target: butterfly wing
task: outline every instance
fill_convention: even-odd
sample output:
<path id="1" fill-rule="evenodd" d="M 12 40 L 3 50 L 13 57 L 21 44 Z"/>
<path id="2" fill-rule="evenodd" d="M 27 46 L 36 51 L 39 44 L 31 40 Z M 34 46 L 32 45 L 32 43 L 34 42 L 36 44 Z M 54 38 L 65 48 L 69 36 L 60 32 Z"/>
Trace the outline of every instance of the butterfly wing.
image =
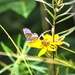
<path id="1" fill-rule="evenodd" d="M 27 40 L 27 41 L 31 41 L 32 34 L 30 30 L 28 28 L 24 28 L 23 31 Z"/>
<path id="2" fill-rule="evenodd" d="M 33 32 L 31 39 L 34 43 L 38 38 L 38 34 L 34 33 Z"/>
<path id="3" fill-rule="evenodd" d="M 38 34 L 34 33 L 31 32 L 28 28 L 24 28 L 23 31 L 28 42 L 33 42 L 37 40 L 38 38 Z"/>

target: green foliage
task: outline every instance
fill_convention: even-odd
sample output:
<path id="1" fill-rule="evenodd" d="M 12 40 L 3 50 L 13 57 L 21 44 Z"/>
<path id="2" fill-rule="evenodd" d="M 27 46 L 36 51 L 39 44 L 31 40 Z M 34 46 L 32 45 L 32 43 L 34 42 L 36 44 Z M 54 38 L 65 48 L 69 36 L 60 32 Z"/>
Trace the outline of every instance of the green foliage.
<path id="1" fill-rule="evenodd" d="M 33 70 L 37 71 L 42 73 L 46 73 L 47 68 L 38 66 L 41 62 L 38 62 L 38 61 L 29 61 L 28 63 L 27 60 L 24 57 L 21 57 L 21 56 L 27 55 L 28 52 L 29 52 L 30 48 L 27 46 L 27 42 L 25 42 L 23 48 L 21 55 L 19 55 L 19 52 L 17 52 L 16 54 L 10 48 L 1 42 L 1 45 L 5 53 L 6 53 L 6 56 L 8 56 L 9 58 L 13 62 L 13 64 L 12 63 L 9 65 L 4 66 L 4 68 L 1 69 L 0 71 L 0 74 L 3 73 L 4 71 L 9 70 L 10 71 L 10 75 L 22 75 L 25 74 L 25 75 L 28 75 L 29 73 L 32 75 L 32 72 L 35 73 Z M 21 44 L 21 39 L 22 39 L 21 34 L 19 34 L 17 39 L 17 45 L 20 47 L 20 44 Z M 16 59 L 12 58 L 15 57 Z M 30 70 L 30 72 L 27 71 Z M 8 69 L 11 69 L 11 70 Z M 25 64 L 27 64 L 25 65 Z M 20 72 L 20 71 L 22 71 Z M 31 71 L 33 71 L 31 72 Z M 11 68 L 12 68 L 12 69 Z M 30 69 L 31 68 L 31 69 Z M 31 73 L 30 72 L 31 72 Z"/>
<path id="2" fill-rule="evenodd" d="M 4 56 L 10 58 L 7 60 L 11 61 L 9 63 L 2 61 L 0 61 L 0 65 L 3 67 L 0 69 L 0 74 L 1 74 L 8 70 L 10 75 L 48 75 L 48 72 L 49 70 L 49 75 L 53 75 L 52 74 L 50 74 L 52 71 L 54 75 L 54 72 L 57 74 L 55 75 L 63 75 L 64 72 L 64 75 L 75 75 L 75 73 L 73 73 L 73 70 L 75 70 L 75 66 L 74 62 L 71 58 L 70 60 L 70 54 L 70 53 L 74 53 L 74 54 L 71 54 L 71 55 L 75 55 L 75 53 L 75 52 L 75 51 L 69 49 L 70 45 L 70 43 L 64 42 L 67 47 L 69 48 L 67 48 L 64 46 L 58 46 L 62 49 L 58 50 L 61 52 L 56 51 L 51 57 L 49 55 L 47 59 L 47 57 L 43 57 L 39 58 L 38 57 L 33 55 L 34 54 L 32 53 L 38 52 L 35 48 L 35 52 L 33 51 L 34 49 L 31 50 L 30 46 L 29 48 L 28 46 L 28 42 L 26 41 L 22 42 L 23 37 L 22 36 L 21 34 L 18 35 L 16 40 L 17 42 L 16 44 L 15 42 L 4 28 L 1 24 L 0 27 L 0 29 L 2 29 L 14 46 L 15 49 L 13 51 L 13 48 L 12 48 L 6 44 L 1 40 L 0 45 L 3 51 L 0 51 L 0 54 Z M 75 15 L 75 13 L 71 13 L 70 11 L 72 10 L 73 6 L 70 6 L 66 11 L 62 12 L 62 11 L 64 8 L 64 6 L 68 6 L 73 4 L 74 2 L 75 4 L 75 0 L 69 1 L 67 2 L 63 0 L 52 0 L 52 2 L 50 3 L 48 3 L 43 0 L 36 0 L 37 1 L 43 3 L 45 11 L 48 13 L 49 17 L 51 16 L 52 20 L 49 21 L 49 19 L 47 17 L 45 18 L 47 22 L 51 25 L 51 30 L 50 30 L 52 34 L 53 38 L 56 32 L 55 31 L 57 25 L 61 23 L 64 24 L 62 23 Z M 25 18 L 29 18 L 28 17 L 33 10 L 36 6 L 36 4 L 35 0 L 5 0 L 0 0 L 0 13 L 4 13 L 6 11 L 11 10 L 17 13 L 18 14 L 19 14 Z M 67 38 L 69 34 L 70 35 L 75 29 L 75 25 L 74 27 L 68 29 L 60 32 L 56 34 L 59 34 L 60 36 L 59 40 L 63 37 Z M 32 27 L 36 30 L 37 28 L 36 26 Z M 32 21 L 31 19 L 33 19 L 33 16 L 32 17 L 30 20 L 33 22 L 33 20 Z M 69 51 L 69 53 L 67 52 L 65 52 L 65 50 Z M 29 55 L 31 52 L 32 56 Z M 69 59 L 66 58 L 68 55 Z M 51 9 L 50 11 L 48 8 L 48 7 Z M 71 68 L 72 74 L 70 71 Z M 56 70 L 56 73 L 55 71 L 53 70 Z M 64 49 L 63 51 L 61 50 Z M 59 27 L 58 29 L 60 29 Z M 68 41 L 68 38 L 67 39 Z M 54 58 L 51 58 L 52 57 Z"/>
<path id="3" fill-rule="evenodd" d="M 27 18 L 32 11 L 36 6 L 35 0 L 0 0 L 0 13 L 2 13 L 10 9 L 10 10 L 14 11 L 19 14 L 26 18 Z"/>
<path id="4" fill-rule="evenodd" d="M 7 66 L 0 70 L 0 74 L 7 70 L 13 66 L 13 64 L 11 64 Z"/>
<path id="5" fill-rule="evenodd" d="M 8 56 L 11 60 L 13 63 L 15 61 L 13 57 L 12 57 L 10 53 L 13 53 L 11 49 L 7 46 L 5 45 L 1 42 L 1 45 L 3 49 L 7 54 Z"/>

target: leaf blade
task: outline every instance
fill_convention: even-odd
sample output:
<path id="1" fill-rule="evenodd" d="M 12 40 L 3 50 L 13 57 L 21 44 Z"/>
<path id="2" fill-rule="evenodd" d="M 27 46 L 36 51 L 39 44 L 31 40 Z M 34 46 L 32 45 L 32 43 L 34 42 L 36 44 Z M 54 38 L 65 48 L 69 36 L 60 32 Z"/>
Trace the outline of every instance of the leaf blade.
<path id="1" fill-rule="evenodd" d="M 68 16 L 56 22 L 56 24 L 60 23 L 74 16 L 75 14 L 75 13 L 73 13 Z"/>

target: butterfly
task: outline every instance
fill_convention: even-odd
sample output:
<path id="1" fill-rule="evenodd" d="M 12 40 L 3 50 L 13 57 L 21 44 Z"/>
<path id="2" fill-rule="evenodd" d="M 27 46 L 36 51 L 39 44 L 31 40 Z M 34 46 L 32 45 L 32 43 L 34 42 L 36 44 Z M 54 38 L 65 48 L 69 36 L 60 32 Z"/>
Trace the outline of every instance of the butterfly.
<path id="1" fill-rule="evenodd" d="M 33 33 L 29 30 L 31 29 L 25 28 L 24 27 L 23 31 L 28 42 L 35 42 L 38 38 L 38 34 L 37 33 Z"/>

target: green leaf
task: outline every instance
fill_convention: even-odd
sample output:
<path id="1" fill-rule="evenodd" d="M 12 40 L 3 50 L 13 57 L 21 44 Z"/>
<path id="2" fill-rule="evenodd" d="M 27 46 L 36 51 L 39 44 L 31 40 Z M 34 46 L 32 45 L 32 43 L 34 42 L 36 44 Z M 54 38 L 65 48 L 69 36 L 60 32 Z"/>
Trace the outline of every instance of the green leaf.
<path id="1" fill-rule="evenodd" d="M 21 34 L 19 34 L 17 40 L 17 46 L 20 47 L 21 39 Z"/>
<path id="2" fill-rule="evenodd" d="M 26 18 L 28 17 L 31 12 L 32 12 L 36 5 L 35 0 L 6 0 L 8 1 L 4 0 L 2 1 L 0 1 L 0 10 L 1 8 L 0 13 L 1 13 L 8 10 L 9 9 L 10 9 L 21 15 Z"/>
<path id="3" fill-rule="evenodd" d="M 7 5 L 9 1 L 10 0 L 0 0 L 0 13 L 2 13 L 9 9 L 9 6 Z"/>
<path id="4" fill-rule="evenodd" d="M 13 51 L 7 46 L 3 43 L 1 41 L 1 45 L 4 50 L 7 54 L 8 56 L 11 60 L 13 63 L 15 61 L 13 57 L 12 57 L 10 53 L 13 53 Z"/>
<path id="5" fill-rule="evenodd" d="M 50 10 L 46 9 L 45 9 L 52 18 L 54 18 L 54 15 L 53 14 Z M 50 7 L 53 8 L 51 5 L 51 4 L 48 4 L 47 2 L 40 0 L 35 0 L 46 4 L 49 6 L 50 5 Z"/>
<path id="6" fill-rule="evenodd" d="M 60 23 L 74 16 L 75 14 L 75 13 L 73 13 L 68 16 L 56 22 L 56 24 Z"/>
<path id="7" fill-rule="evenodd" d="M 44 72 L 48 69 L 47 68 L 34 65 L 31 65 L 30 63 L 30 67 L 42 73 L 46 73 Z"/>
<path id="8" fill-rule="evenodd" d="M 75 26 L 71 28 L 66 30 L 59 33 L 58 32 L 59 35 L 62 34 L 60 37 L 60 38 L 66 36 L 67 36 L 72 33 L 75 29 Z"/>
<path id="9" fill-rule="evenodd" d="M 30 49 L 31 48 L 27 46 L 27 42 L 25 42 L 23 46 L 24 55 L 25 53 L 26 55 L 29 51 Z"/>
<path id="10" fill-rule="evenodd" d="M 11 74 L 9 75 L 20 75 L 19 72 L 19 67 L 18 63 L 14 63 Z"/>
<path id="11" fill-rule="evenodd" d="M 70 63 L 73 67 L 73 62 L 70 58 Z"/>
<path id="12" fill-rule="evenodd" d="M 52 0 L 52 6 L 54 10 L 54 4 L 55 0 Z"/>
<path id="13" fill-rule="evenodd" d="M 46 16 L 45 19 L 52 27 L 52 24 Z"/>
<path id="14" fill-rule="evenodd" d="M 66 62 L 67 60 L 63 54 L 61 54 L 62 60 L 63 58 Z"/>
<path id="15" fill-rule="evenodd" d="M 75 0 L 71 0 L 71 1 L 63 3 L 62 2 L 59 6 L 63 5 L 67 5 L 74 4 L 75 2 Z"/>
<path id="16" fill-rule="evenodd" d="M 55 18 L 57 18 L 61 17 L 65 15 L 71 14 L 73 13 L 69 13 L 72 9 L 72 5 L 71 7 L 64 12 L 64 13 L 57 15 L 57 17 Z"/>
<path id="17" fill-rule="evenodd" d="M 2 42 L 1 41 L 1 45 L 5 52 L 13 53 L 12 52 L 12 50 L 8 47 Z"/>
<path id="18" fill-rule="evenodd" d="M 65 5 L 63 5 L 59 7 L 58 12 L 60 12 L 64 6 Z"/>
<path id="19" fill-rule="evenodd" d="M 20 14 L 25 17 L 27 18 L 34 8 L 35 8 L 36 4 L 34 0 L 20 0 L 20 1 L 12 3 L 13 4 L 10 4 L 11 7 L 10 8 L 19 14 Z"/>
<path id="20" fill-rule="evenodd" d="M 50 16 L 54 19 L 54 15 L 53 14 L 50 10 L 46 9 L 46 10 Z"/>
<path id="21" fill-rule="evenodd" d="M 23 65 L 22 61 L 20 65 L 19 64 L 19 69 L 21 73 L 21 75 L 29 75 L 27 74 L 28 72 L 27 71 L 29 70 L 25 70 L 26 66 L 25 67 L 25 62 Z"/>
<path id="22" fill-rule="evenodd" d="M 27 41 L 25 41 L 23 46 L 23 50 L 26 50 L 27 46 Z"/>
<path id="23" fill-rule="evenodd" d="M 66 75 L 69 75 L 69 68 L 66 68 Z"/>
<path id="24" fill-rule="evenodd" d="M 41 0 L 34 0 L 42 3 L 43 3 L 52 8 L 53 8 L 51 4 L 46 2 L 47 1 Z"/>
<path id="25" fill-rule="evenodd" d="M 9 65 L 0 70 L 0 74 L 7 70 L 14 65 L 12 64 Z"/>

